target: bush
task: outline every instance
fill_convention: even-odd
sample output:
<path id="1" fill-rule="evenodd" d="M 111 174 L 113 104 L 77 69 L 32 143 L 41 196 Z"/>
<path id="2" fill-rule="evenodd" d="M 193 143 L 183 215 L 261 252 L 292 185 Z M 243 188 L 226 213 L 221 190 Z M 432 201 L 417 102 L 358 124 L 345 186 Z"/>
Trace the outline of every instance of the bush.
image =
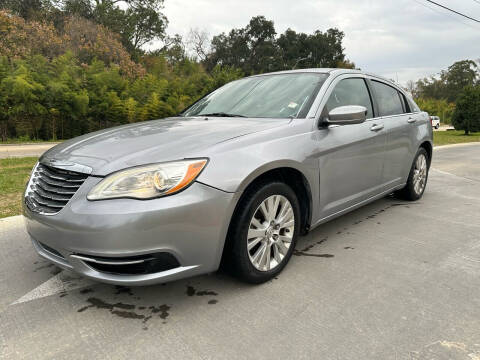
<path id="1" fill-rule="evenodd" d="M 466 136 L 471 132 L 476 132 L 480 131 L 480 85 L 476 86 L 469 86 L 464 88 L 457 99 L 455 112 L 452 119 L 452 123 L 456 130 L 464 130 Z"/>

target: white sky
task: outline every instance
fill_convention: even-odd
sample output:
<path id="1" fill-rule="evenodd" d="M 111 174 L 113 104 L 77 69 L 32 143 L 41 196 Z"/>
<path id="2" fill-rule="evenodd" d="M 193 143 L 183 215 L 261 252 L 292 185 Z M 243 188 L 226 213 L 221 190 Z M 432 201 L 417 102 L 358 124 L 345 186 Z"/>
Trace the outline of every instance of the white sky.
<path id="1" fill-rule="evenodd" d="M 346 56 L 363 70 L 396 79 L 401 83 L 437 73 L 441 70 L 445 69 L 455 61 L 465 59 L 480 60 L 480 24 L 460 17 L 434 6 L 423 0 L 194 0 L 165 0 L 164 12 L 170 22 L 166 32 L 171 35 L 177 33 L 186 37 L 191 27 L 205 30 L 212 36 L 236 28 L 245 27 L 252 16 L 263 15 L 269 20 L 273 20 L 277 33 L 281 33 L 289 27 L 298 32 L 312 33 L 316 30 L 324 31 L 331 27 L 336 27 L 345 32 L 344 44 Z M 480 4 L 474 0 L 437 0 L 437 2 L 480 20 Z"/>

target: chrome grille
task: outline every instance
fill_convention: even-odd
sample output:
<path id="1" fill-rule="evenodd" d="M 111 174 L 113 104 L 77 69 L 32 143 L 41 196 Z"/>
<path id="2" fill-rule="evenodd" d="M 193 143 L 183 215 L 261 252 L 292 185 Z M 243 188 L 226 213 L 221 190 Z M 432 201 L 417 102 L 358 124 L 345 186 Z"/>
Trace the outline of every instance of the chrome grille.
<path id="1" fill-rule="evenodd" d="M 69 201 L 87 178 L 89 174 L 84 174 L 51 167 L 39 163 L 33 170 L 25 195 L 25 202 L 30 211 L 51 215 L 58 213 Z"/>

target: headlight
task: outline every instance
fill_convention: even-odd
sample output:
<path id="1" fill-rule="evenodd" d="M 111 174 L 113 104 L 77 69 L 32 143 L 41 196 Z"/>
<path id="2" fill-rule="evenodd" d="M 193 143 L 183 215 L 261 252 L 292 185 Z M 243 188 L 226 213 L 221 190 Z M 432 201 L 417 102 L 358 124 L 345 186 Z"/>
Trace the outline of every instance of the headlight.
<path id="1" fill-rule="evenodd" d="M 196 159 L 136 167 L 120 171 L 109 175 L 94 187 L 87 196 L 87 200 L 96 200 L 118 198 L 125 198 L 148 199 L 159 197 L 175 193 L 184 189 L 194 181 L 203 169 L 207 163 L 207 159 Z"/>

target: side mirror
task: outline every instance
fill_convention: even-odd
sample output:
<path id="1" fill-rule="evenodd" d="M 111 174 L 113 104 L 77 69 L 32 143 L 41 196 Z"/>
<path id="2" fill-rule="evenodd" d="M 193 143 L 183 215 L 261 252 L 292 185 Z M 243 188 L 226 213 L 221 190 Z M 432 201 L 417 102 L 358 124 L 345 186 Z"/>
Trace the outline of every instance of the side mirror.
<path id="1" fill-rule="evenodd" d="M 328 117 L 325 122 L 329 125 L 341 125 L 358 124 L 362 123 L 366 120 L 367 108 L 363 106 L 351 105 L 347 106 L 343 106 L 337 107 L 333 109 L 329 112 Z"/>

